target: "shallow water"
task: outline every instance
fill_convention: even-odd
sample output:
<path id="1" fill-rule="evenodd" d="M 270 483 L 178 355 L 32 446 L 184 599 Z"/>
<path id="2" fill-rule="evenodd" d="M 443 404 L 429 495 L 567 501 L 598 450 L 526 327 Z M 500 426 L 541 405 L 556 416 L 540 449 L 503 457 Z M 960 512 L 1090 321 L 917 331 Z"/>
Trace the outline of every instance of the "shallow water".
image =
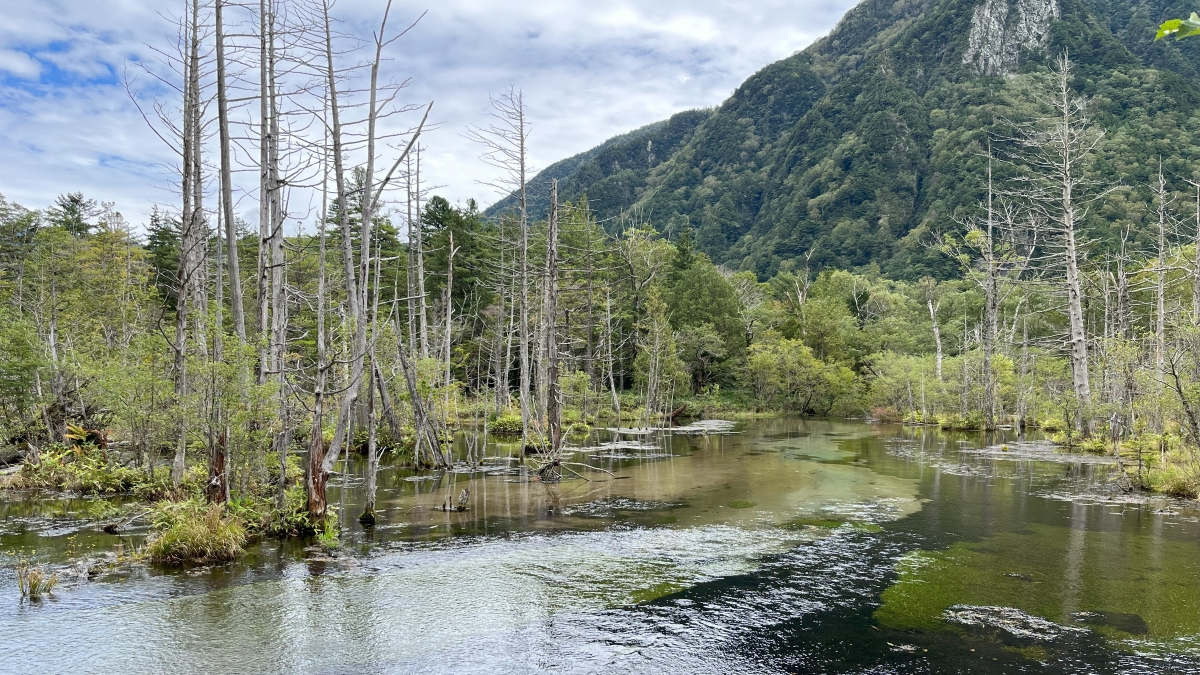
<path id="1" fill-rule="evenodd" d="M 1124 494 L 1108 485 L 1114 467 L 1097 458 L 1065 456 L 1036 441 L 828 420 L 774 419 L 738 424 L 730 434 L 699 427 L 687 433 L 593 434 L 572 459 L 612 473 L 571 465 L 583 476 L 548 485 L 527 479 L 505 445 L 489 448 L 480 468 L 430 476 L 390 469 L 381 472 L 377 527 L 365 531 L 356 521 L 362 498 L 362 468 L 356 463 L 331 482 L 331 502 L 343 504 L 343 549 L 333 558 L 299 542 L 262 541 L 232 565 L 183 571 L 130 567 L 109 568 L 88 581 L 81 568 L 47 601 L 20 601 L 11 564 L 0 570 L 0 672 L 185 672 L 390 673 L 394 672 L 959 673 L 1200 673 L 1200 514 L 1192 504 Z M 50 564 L 137 544 L 143 532 L 104 535 L 94 519 L 112 508 L 92 500 L 0 501 L 0 549 Z M 466 512 L 440 511 L 445 497 L 455 500 L 468 489 Z"/>

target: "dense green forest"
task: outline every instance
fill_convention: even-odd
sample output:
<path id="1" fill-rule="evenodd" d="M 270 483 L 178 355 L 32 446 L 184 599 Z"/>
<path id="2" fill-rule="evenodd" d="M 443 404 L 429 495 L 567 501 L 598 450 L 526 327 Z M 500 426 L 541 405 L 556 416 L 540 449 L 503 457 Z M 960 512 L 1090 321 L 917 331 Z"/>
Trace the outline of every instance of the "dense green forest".
<path id="1" fill-rule="evenodd" d="M 375 133 L 377 72 L 360 120 L 343 127 L 327 6 L 304 56 L 272 51 L 264 70 L 311 63 L 320 86 L 306 90 L 308 107 L 289 106 L 264 77 L 262 135 L 261 207 L 256 228 L 233 217 L 226 110 L 222 80 L 201 82 L 200 8 L 186 21 L 179 121 L 181 203 L 135 226 L 105 203 L 71 192 L 40 211 L 0 200 L 0 447 L 20 469 L 5 478 L 9 487 L 135 494 L 158 502 L 160 533 L 149 545 L 157 560 L 221 559 L 252 532 L 317 534 L 336 541 L 324 487 L 339 457 L 363 452 L 369 464 L 364 524 L 373 524 L 375 477 L 384 452 L 417 467 L 443 470 L 473 462 L 450 451 L 457 431 L 512 437 L 531 453 L 530 476 L 556 482 L 574 472 L 564 453 L 572 434 L 595 425 L 657 427 L 682 417 L 740 413 L 862 417 L 959 429 L 1040 428 L 1073 449 L 1118 455 L 1124 484 L 1195 497 L 1200 484 L 1200 202 L 1193 145 L 1200 85 L 1168 47 L 1126 47 L 1154 37 L 1112 30 L 1097 17 L 1132 26 L 1116 9 L 1015 1 L 1013 12 L 1043 13 L 1045 35 L 992 43 L 962 4 L 866 1 L 818 44 L 755 75 L 716 111 L 681 113 L 556 167 L 549 180 L 527 179 L 525 103 L 514 89 L 494 100 L 496 125 L 472 132 L 515 189 L 513 196 L 487 212 L 430 194 L 420 181 L 419 124 L 390 157 Z M 287 214 L 290 153 L 306 154 L 321 209 L 306 219 Z M 283 107 L 321 129 L 320 144 L 279 144 Z M 219 131 L 221 150 L 209 159 L 201 137 L 205 114 Z M 263 17 L 261 34 L 274 40 L 273 17 Z M 200 546 L 195 532 L 221 535 Z"/>
<path id="2" fill-rule="evenodd" d="M 851 9 L 830 35 L 751 76 L 717 109 L 691 112 L 611 140 L 593 150 L 552 166 L 529 183 L 536 213 L 545 214 L 544 195 L 551 177 L 559 179 L 565 199 L 587 195 L 596 214 L 618 231 L 618 214 L 638 214 L 672 238 L 682 226 L 692 227 L 697 248 L 731 269 L 753 271 L 762 282 L 782 271 L 799 271 L 811 250 L 810 268 L 862 269 L 875 264 L 887 277 L 914 281 L 926 275 L 945 280 L 959 275 L 958 267 L 926 245 L 932 234 L 958 230 L 957 222 L 982 199 L 980 148 L 988 135 L 1005 136 L 1004 125 L 1038 115 L 1028 82 L 1055 55 L 1067 51 L 1076 67 L 1073 88 L 1092 99 L 1091 115 L 1108 131 L 1095 165 L 1087 169 L 1099 179 L 1128 189 L 1145 203 L 1159 159 L 1174 182 L 1197 178 L 1194 134 L 1200 102 L 1196 44 L 1153 40 L 1161 18 L 1190 13 L 1187 3 L 1000 1 L 985 2 L 868 0 Z M 1096 241 L 1096 254 L 1116 252 L 1126 228 L 1139 245 L 1154 241 L 1154 224 L 1143 211 L 1118 204 L 1089 212 L 1081 229 Z M 1043 17 L 1042 35 L 1025 36 L 1018 17 Z M 977 19 L 980 11 L 991 18 L 985 30 Z M 510 204 L 503 201 L 488 212 L 496 215 Z"/>

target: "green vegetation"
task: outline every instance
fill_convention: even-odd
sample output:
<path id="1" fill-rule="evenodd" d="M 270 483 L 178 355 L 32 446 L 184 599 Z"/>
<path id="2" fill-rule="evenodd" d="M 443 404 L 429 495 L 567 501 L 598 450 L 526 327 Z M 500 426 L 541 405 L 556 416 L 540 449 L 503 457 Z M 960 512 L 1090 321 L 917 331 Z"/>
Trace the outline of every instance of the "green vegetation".
<path id="1" fill-rule="evenodd" d="M 201 147 L 182 176 L 180 209 L 154 210 L 142 236 L 111 206 L 72 192 L 40 211 L 0 201 L 0 449 L 25 465 L 5 485 L 166 501 L 158 542 L 162 559 L 218 559 L 235 548 L 233 532 L 332 537 L 325 489 L 339 459 L 354 451 L 367 457 L 365 526 L 373 525 L 376 478 L 384 453 L 412 468 L 450 468 L 456 429 L 517 436 L 542 478 L 559 480 L 563 438 L 599 424 L 660 426 L 689 413 L 851 416 L 959 430 L 1042 426 L 1073 451 L 1117 453 L 1136 486 L 1193 496 L 1200 482 L 1200 232 L 1190 181 L 1198 175 L 1189 130 L 1200 126 L 1200 83 L 1185 62 L 1193 47 L 1114 29 L 1128 7 L 1072 4 L 1044 24 L 1046 43 L 1026 44 L 1019 56 L 978 52 L 976 12 L 949 0 L 915 5 L 866 0 L 826 39 L 753 75 L 717 110 L 681 113 L 550 168 L 554 192 L 514 195 L 485 213 L 435 196 L 394 203 L 395 194 L 423 195 L 418 158 L 401 156 L 387 175 L 375 164 L 352 165 L 314 138 L 295 143 L 312 167 L 329 165 L 325 192 L 280 182 L 261 186 L 266 218 L 287 219 L 269 200 L 306 190 L 327 208 L 307 223 L 276 222 L 265 239 L 232 219 L 220 232 L 201 195 L 210 183 Z M 515 177 L 525 173 L 524 102 L 513 92 L 494 101 L 498 117 L 517 123 L 517 136 L 477 134 Z M 301 118 L 274 127 L 327 128 L 332 97 L 311 101 L 307 89 L 285 108 Z M 207 82 L 179 84 L 194 119 L 206 120 Z M 279 158 L 266 152 L 263 176 L 278 175 Z M 346 132 L 366 138 L 376 127 L 365 119 Z M 1070 173 L 1045 159 L 1072 156 Z M 203 532 L 219 540 L 210 555 Z"/>
<path id="2" fill-rule="evenodd" d="M 19 560 L 17 566 L 17 573 L 19 589 L 22 596 L 32 600 L 36 600 L 51 594 L 58 582 L 58 577 L 56 573 L 49 573 L 41 567 L 35 567 L 25 560 Z"/>
<path id="3" fill-rule="evenodd" d="M 40 453 L 38 462 L 24 464 L 19 472 L 5 479 L 4 486 L 13 489 L 43 489 L 65 491 L 85 495 L 121 495 L 130 494 L 149 500 L 164 498 L 174 492 L 169 479 L 169 472 L 163 467 L 151 472 L 120 465 L 118 454 L 103 452 L 92 446 L 54 446 Z M 193 473 L 188 482 L 193 485 L 203 477 Z"/>
<path id="4" fill-rule="evenodd" d="M 1011 137 L 1004 124 L 1026 120 L 1034 110 L 1026 94 L 1050 56 L 1068 50 L 1080 69 L 1074 86 L 1095 99 L 1094 116 L 1108 131 L 1096 177 L 1128 186 L 1145 200 L 1159 158 L 1172 175 L 1195 177 L 1193 143 L 1200 93 L 1195 45 L 1154 41 L 1153 8 L 1118 2 L 1063 3 L 1044 50 L 1036 49 L 1019 62 L 981 76 L 977 62 L 964 58 L 972 35 L 972 4 L 946 1 L 918 5 L 869 0 L 852 9 L 829 36 L 751 76 L 716 110 L 692 113 L 684 141 L 663 144 L 649 165 L 643 138 L 664 125 L 683 127 L 675 118 L 605 144 L 554 167 L 530 182 L 543 187 L 553 172 L 573 200 L 585 194 L 597 212 L 609 217 L 636 211 L 671 235 L 693 227 L 697 246 L 717 262 L 767 278 L 806 267 L 860 269 L 874 265 L 889 277 L 916 280 L 927 274 L 943 280 L 957 274 L 953 264 L 928 245 L 933 233 L 960 231 L 960 218 L 984 197 L 980 176 L 988 131 L 996 138 Z M 1133 241 L 1151 241 L 1150 212 L 1126 206 L 1121 198 L 1113 207 L 1091 211 L 1082 227 L 1102 251 L 1117 251 L 1125 228 Z"/>
<path id="5" fill-rule="evenodd" d="M 227 514 L 221 504 L 211 505 L 190 501 L 164 503 L 157 508 L 154 515 L 154 525 L 159 531 L 146 541 L 145 553 L 152 562 L 173 565 L 189 563 L 219 563 L 231 561 L 241 554 L 247 535 L 245 527 L 233 517 Z"/>

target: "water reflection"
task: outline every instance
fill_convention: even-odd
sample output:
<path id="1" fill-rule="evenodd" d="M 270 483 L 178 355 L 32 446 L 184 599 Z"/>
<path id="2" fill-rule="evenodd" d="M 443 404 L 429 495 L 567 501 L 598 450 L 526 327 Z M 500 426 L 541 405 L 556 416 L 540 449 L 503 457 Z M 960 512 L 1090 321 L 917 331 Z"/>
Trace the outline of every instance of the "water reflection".
<path id="1" fill-rule="evenodd" d="M 233 566 L 180 573 L 138 569 L 121 579 L 78 585 L 39 605 L 0 601 L 0 672 L 67 672 L 86 668 L 98 672 L 577 672 L 1200 672 L 1190 654 L 1200 629 L 1200 561 L 1195 510 L 1172 501 L 1132 499 L 1108 486 L 1109 466 L 1092 458 L 1059 457 L 1034 441 L 839 421 L 776 419 L 742 424 L 733 435 L 652 435 L 618 447 L 605 432 L 578 443 L 591 449 L 574 458 L 609 471 L 551 485 L 528 480 L 511 445 L 489 445 L 479 466 L 427 477 L 389 468 L 380 475 L 379 526 L 366 531 L 355 522 L 362 497 L 362 467 L 355 461 L 333 485 L 348 535 L 344 553 L 330 559 L 296 542 L 263 541 Z M 0 546 L 35 545 L 51 554 L 64 548 L 63 527 L 103 545 L 105 536 L 69 514 L 83 507 L 63 502 L 57 516 L 26 504 L 7 504 Z M 469 489 L 468 510 L 446 513 L 439 505 Z M 55 649 L 39 649 L 51 635 Z"/>

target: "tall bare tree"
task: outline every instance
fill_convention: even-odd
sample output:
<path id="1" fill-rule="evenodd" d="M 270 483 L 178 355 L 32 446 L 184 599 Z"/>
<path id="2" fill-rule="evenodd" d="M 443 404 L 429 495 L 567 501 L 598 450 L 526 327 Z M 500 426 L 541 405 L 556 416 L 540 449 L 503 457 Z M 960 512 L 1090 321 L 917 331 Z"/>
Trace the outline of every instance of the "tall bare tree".
<path id="1" fill-rule="evenodd" d="M 1050 109 L 1050 115 L 1022 128 L 1019 139 L 1025 150 L 1023 158 L 1030 171 L 1026 178 L 1027 196 L 1042 212 L 1050 228 L 1047 245 L 1056 249 L 1056 266 L 1060 262 L 1065 271 L 1063 286 L 1065 291 L 1068 326 L 1067 340 L 1072 372 L 1072 386 L 1078 410 L 1076 426 L 1087 435 L 1094 430 L 1091 385 L 1089 374 L 1089 339 L 1084 307 L 1084 291 L 1080 263 L 1084 243 L 1079 232 L 1079 226 L 1091 206 L 1106 193 L 1086 173 L 1105 136 L 1104 131 L 1092 123 L 1088 113 L 1088 100 L 1075 93 L 1071 85 L 1073 67 L 1065 52 L 1054 61 L 1051 84 L 1043 94 L 1042 103 Z"/>
<path id="2" fill-rule="evenodd" d="M 227 276 L 230 290 L 231 317 L 233 321 L 235 333 L 243 345 L 247 340 L 244 312 L 232 184 L 231 131 L 229 113 L 228 78 L 224 16 L 224 10 L 227 0 L 214 0 L 216 44 L 216 79 L 220 144 L 220 189 L 223 223 L 225 231 Z"/>
<path id="3" fill-rule="evenodd" d="M 520 374 L 519 393 L 522 421 L 522 447 L 528 443 L 530 420 L 531 360 L 530 356 L 529 267 L 528 253 L 529 247 L 527 189 L 527 175 L 530 170 L 527 163 L 527 146 L 530 128 L 526 114 L 522 92 L 510 86 L 498 97 L 491 97 L 491 122 L 487 127 L 470 129 L 467 136 L 483 146 L 482 160 L 504 172 L 502 178 L 491 185 L 505 194 L 517 194 L 516 212 L 518 229 L 517 260 L 516 266 L 517 286 L 516 290 L 519 313 L 517 336 Z"/>

